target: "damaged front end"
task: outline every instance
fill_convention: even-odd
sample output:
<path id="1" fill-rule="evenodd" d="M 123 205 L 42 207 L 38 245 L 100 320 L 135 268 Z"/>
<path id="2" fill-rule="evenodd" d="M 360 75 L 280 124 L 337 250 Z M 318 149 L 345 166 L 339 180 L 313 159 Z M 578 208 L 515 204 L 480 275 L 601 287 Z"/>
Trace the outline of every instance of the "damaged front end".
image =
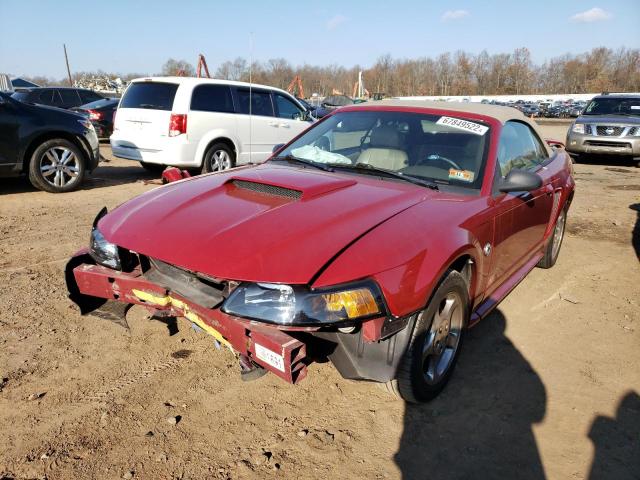
<path id="1" fill-rule="evenodd" d="M 115 270 L 96 263 L 87 248 L 73 256 L 67 264 L 65 274 L 70 299 L 79 307 L 81 314 L 90 314 L 126 325 L 124 318 L 127 307 L 137 304 L 146 307 L 152 314 L 162 316 L 184 317 L 213 337 L 216 341 L 242 356 L 245 367 L 255 364 L 272 372 L 290 383 L 298 383 L 306 374 L 306 353 L 305 344 L 283 331 L 268 326 L 223 314 L 217 306 L 223 301 L 226 287 L 221 284 L 216 287 L 214 283 L 187 279 L 188 273 L 184 272 L 181 279 L 168 277 L 167 272 L 158 268 L 159 261 L 151 261 L 140 255 L 141 262 L 129 272 Z M 190 293 L 208 306 L 202 305 L 187 297 Z"/>
<path id="2" fill-rule="evenodd" d="M 295 385 L 306 376 L 307 366 L 315 360 L 330 359 L 345 378 L 387 381 L 395 377 L 397 366 L 407 346 L 413 326 L 413 317 L 397 318 L 389 315 L 378 287 L 372 281 L 361 281 L 326 289 L 312 289 L 304 286 L 238 282 L 216 278 L 184 269 L 145 255 L 132 252 L 108 242 L 98 229 L 98 221 L 107 213 L 104 208 L 94 222 L 89 248 L 78 251 L 66 265 L 65 276 L 70 298 L 79 308 L 82 315 L 90 314 L 114 321 L 126 327 L 125 313 L 131 305 L 145 306 L 153 317 L 183 317 L 213 337 L 218 344 L 226 346 L 239 357 L 241 370 L 249 378 L 256 378 L 266 370 Z"/>

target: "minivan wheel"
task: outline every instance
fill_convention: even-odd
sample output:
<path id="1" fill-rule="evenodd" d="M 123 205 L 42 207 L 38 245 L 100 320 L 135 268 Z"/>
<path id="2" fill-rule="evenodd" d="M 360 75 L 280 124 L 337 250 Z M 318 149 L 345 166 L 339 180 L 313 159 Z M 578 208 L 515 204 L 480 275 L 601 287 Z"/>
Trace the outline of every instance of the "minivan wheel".
<path id="1" fill-rule="evenodd" d="M 235 166 L 235 154 L 225 143 L 217 143 L 210 147 L 207 151 L 204 158 L 202 170 L 202 173 L 207 173 L 227 170 Z"/>
<path id="2" fill-rule="evenodd" d="M 458 271 L 450 271 L 440 284 L 426 308 L 418 314 L 409 346 L 399 366 L 396 378 L 385 385 L 390 393 L 409 402 L 416 403 L 428 401 L 436 397 L 445 386 L 452 374 L 462 345 L 463 335 L 469 313 L 468 286 L 463 276 Z"/>
<path id="3" fill-rule="evenodd" d="M 82 184 L 85 174 L 86 159 L 82 151 L 75 145 L 67 140 L 58 138 L 49 140 L 38 146 L 31 157 L 29 167 L 29 179 L 33 186 L 41 190 L 53 193 L 58 193 L 72 191 Z"/>

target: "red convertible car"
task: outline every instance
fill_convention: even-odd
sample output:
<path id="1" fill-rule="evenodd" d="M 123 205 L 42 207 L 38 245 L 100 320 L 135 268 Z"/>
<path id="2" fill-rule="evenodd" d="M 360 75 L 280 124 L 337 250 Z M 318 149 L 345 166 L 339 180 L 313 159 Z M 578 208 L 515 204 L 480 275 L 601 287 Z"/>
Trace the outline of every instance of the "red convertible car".
<path id="1" fill-rule="evenodd" d="M 269 371 L 291 383 L 300 382 L 312 362 L 330 359 L 343 377 L 385 383 L 391 392 L 410 402 L 431 400 L 446 384 L 456 363 L 466 329 L 484 317 L 536 266 L 549 269 L 556 262 L 563 238 L 567 212 L 575 190 L 571 162 L 564 150 L 548 148 L 534 124 L 513 108 L 483 105 L 391 100 L 340 108 L 276 151 L 266 163 L 176 181 L 150 191 L 95 219 L 89 247 L 78 252 L 67 264 L 66 279 L 70 297 L 84 314 L 92 312 L 105 316 L 114 305 L 144 304 L 156 316 L 185 317 L 237 354 L 242 374 L 251 379 Z"/>

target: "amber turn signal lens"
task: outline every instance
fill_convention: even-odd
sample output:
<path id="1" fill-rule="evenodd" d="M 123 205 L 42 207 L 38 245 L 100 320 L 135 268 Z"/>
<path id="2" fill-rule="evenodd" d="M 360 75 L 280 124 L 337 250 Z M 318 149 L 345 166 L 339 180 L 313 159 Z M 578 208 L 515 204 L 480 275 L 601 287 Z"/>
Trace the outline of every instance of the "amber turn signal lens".
<path id="1" fill-rule="evenodd" d="M 321 295 L 326 303 L 326 310 L 333 312 L 340 312 L 345 311 L 348 318 L 352 319 L 374 314 L 381 312 L 371 291 L 365 288 L 351 290 Z"/>

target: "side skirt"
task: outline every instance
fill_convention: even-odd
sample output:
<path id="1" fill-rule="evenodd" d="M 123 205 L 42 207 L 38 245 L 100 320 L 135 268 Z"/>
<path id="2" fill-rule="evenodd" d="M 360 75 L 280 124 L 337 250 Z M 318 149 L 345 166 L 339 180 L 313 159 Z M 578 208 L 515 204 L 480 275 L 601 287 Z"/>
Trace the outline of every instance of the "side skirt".
<path id="1" fill-rule="evenodd" d="M 490 297 L 484 300 L 474 311 L 471 315 L 468 327 L 471 327 L 490 314 L 493 309 L 514 289 L 539 262 L 543 255 L 542 253 L 538 253 L 513 274 L 510 278 L 501 285 L 492 293 Z"/>

